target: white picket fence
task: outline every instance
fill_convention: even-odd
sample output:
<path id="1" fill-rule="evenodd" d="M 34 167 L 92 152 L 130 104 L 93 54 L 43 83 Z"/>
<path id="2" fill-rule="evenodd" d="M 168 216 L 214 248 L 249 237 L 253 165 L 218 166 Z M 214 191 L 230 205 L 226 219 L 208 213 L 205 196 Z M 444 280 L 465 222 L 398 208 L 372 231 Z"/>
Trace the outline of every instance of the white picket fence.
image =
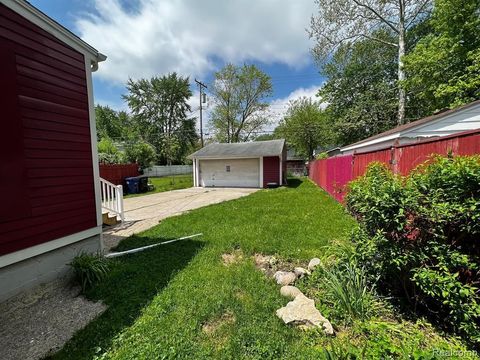
<path id="1" fill-rule="evenodd" d="M 151 177 L 159 177 L 172 175 L 189 174 L 193 172 L 193 169 L 192 165 L 172 165 L 170 166 L 167 165 L 163 166 L 154 166 L 147 170 L 144 170 L 144 175 Z"/>
<path id="2" fill-rule="evenodd" d="M 124 219 L 123 194 L 122 185 L 116 185 L 100 177 L 101 188 L 102 206 L 102 210 L 106 210 L 107 212 L 112 213 L 120 217 L 120 219 L 123 223 Z"/>

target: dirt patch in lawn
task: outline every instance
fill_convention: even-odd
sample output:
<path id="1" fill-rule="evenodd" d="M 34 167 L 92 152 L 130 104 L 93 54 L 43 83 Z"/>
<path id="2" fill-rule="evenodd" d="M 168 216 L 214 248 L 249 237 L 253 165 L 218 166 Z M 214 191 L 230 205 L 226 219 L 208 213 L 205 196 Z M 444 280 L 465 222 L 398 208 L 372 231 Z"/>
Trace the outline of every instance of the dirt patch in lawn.
<path id="1" fill-rule="evenodd" d="M 222 254 L 221 259 L 222 257 L 222 262 L 225 266 L 229 266 L 233 264 L 235 264 L 243 260 L 244 256 L 243 257 L 243 252 L 239 249 L 237 249 L 230 253 L 226 253 Z"/>
<path id="2" fill-rule="evenodd" d="M 212 335 L 216 333 L 221 327 L 235 323 L 236 319 L 234 314 L 230 311 L 226 311 L 220 316 L 210 321 L 209 321 L 202 326 L 202 331 L 207 335 Z"/>
<path id="3" fill-rule="evenodd" d="M 31 291 L 25 292 L 5 302 L 0 304 L 0 356 L 1 360 L 16 359 L 41 359 L 59 350 L 73 335 L 76 331 L 84 327 L 93 319 L 105 311 L 107 307 L 101 302 L 92 302 L 79 295 L 80 287 L 72 287 L 63 281 L 59 281 L 37 287 Z"/>
<path id="4" fill-rule="evenodd" d="M 278 271 L 292 271 L 296 267 L 306 267 L 306 264 L 298 260 L 290 261 L 283 259 L 270 255 L 265 255 L 257 253 L 253 257 L 256 268 L 264 272 L 266 276 L 270 277 L 274 275 Z"/>

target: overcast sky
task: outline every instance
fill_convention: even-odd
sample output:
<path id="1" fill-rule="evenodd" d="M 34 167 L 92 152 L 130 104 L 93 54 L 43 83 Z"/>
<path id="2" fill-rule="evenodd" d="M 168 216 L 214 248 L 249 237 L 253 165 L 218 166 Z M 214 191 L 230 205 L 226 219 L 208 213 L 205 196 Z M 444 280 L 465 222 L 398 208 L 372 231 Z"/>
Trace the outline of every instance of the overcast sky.
<path id="1" fill-rule="evenodd" d="M 120 96 L 125 93 L 125 83 L 129 77 L 136 79 L 175 71 L 181 75 L 190 77 L 193 92 L 198 96 L 193 79 L 197 78 L 208 84 L 212 81 L 214 72 L 229 62 L 237 64 L 254 63 L 272 77 L 274 94 L 270 100 L 279 119 L 289 100 L 302 96 L 313 96 L 321 85 L 323 80 L 313 62 L 309 50 L 312 45 L 306 31 L 315 8 L 313 0 L 138 0 L 31 0 L 32 4 L 71 30 L 108 57 L 107 61 L 100 64 L 99 70 L 94 75 L 94 94 L 96 103 L 109 105 L 117 109 L 127 108 Z M 198 114 L 198 99 L 191 99 L 194 115 Z"/>

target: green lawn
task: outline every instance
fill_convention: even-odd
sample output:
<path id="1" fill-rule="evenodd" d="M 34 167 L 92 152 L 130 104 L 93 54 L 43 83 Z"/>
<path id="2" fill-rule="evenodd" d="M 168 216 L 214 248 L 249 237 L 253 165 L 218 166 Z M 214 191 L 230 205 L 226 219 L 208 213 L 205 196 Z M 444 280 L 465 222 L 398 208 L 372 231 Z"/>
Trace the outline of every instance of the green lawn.
<path id="1" fill-rule="evenodd" d="M 160 177 L 149 177 L 149 183 L 154 184 L 155 190 L 144 193 L 138 194 L 131 194 L 125 195 L 125 198 L 141 196 L 156 193 L 174 190 L 188 188 L 193 186 L 193 179 L 192 174 L 188 174 L 184 175 L 179 175 Z"/>
<path id="2" fill-rule="evenodd" d="M 88 293 L 89 298 L 102 300 L 109 306 L 108 310 L 76 335 L 54 358 L 59 359 L 91 359 L 97 356 L 107 359 L 196 359 L 211 358 L 234 359 L 317 359 L 328 339 L 318 332 L 304 332 L 284 325 L 275 315 L 275 311 L 289 301 L 280 296 L 278 286 L 255 267 L 251 258 L 253 253 L 275 254 L 283 259 L 306 260 L 314 256 L 325 258 L 329 253 L 325 246 L 335 241 L 344 242 L 355 223 L 328 195 L 307 181 L 293 180 L 290 187 L 260 191 L 247 197 L 195 210 L 183 215 L 167 219 L 154 228 L 125 240 L 119 245 L 118 251 L 201 232 L 203 237 L 158 247 L 114 260 L 113 269 L 107 278 Z M 221 254 L 235 250 L 243 254 L 242 260 L 227 267 L 221 262 Z M 210 324 L 210 330 L 205 330 L 205 324 Z M 360 337 L 353 332 L 352 339 Z"/>

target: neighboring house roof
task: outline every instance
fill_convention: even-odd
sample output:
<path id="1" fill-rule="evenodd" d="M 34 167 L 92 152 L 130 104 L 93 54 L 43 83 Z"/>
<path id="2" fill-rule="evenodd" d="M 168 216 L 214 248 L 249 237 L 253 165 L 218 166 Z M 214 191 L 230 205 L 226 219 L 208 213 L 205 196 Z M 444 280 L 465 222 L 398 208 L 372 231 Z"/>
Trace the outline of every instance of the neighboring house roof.
<path id="1" fill-rule="evenodd" d="M 419 137 L 416 133 L 415 136 L 407 136 L 411 133 L 414 134 L 416 130 L 440 121 L 447 118 L 475 107 L 480 107 L 480 99 L 471 103 L 452 109 L 446 110 L 424 118 L 402 125 L 381 133 L 362 140 L 358 142 L 342 147 L 341 151 L 347 151 L 352 150 L 377 143 L 387 140 L 399 138 L 403 136 L 415 138 Z M 460 131 L 471 130 L 469 129 L 460 129 Z M 439 136 L 434 133 L 429 136 Z M 450 135 L 449 133 L 444 135 Z"/>
<path id="2" fill-rule="evenodd" d="M 336 154 L 340 152 L 341 150 L 341 148 L 339 147 L 335 147 L 333 148 L 332 148 L 328 150 L 324 151 L 329 155 L 332 154 Z"/>
<path id="3" fill-rule="evenodd" d="M 32 5 L 28 1 L 22 0 L 0 0 L 0 2 L 49 33 L 78 51 L 89 54 L 91 58 L 94 72 L 97 69 L 98 63 L 106 60 L 106 56 L 84 41 L 79 37 L 66 28 Z"/>
<path id="4" fill-rule="evenodd" d="M 272 156 L 278 156 L 282 154 L 285 143 L 285 139 L 281 139 L 277 140 L 262 141 L 239 143 L 218 143 L 210 144 L 190 155 L 189 158 L 242 158 L 249 157 Z"/>

